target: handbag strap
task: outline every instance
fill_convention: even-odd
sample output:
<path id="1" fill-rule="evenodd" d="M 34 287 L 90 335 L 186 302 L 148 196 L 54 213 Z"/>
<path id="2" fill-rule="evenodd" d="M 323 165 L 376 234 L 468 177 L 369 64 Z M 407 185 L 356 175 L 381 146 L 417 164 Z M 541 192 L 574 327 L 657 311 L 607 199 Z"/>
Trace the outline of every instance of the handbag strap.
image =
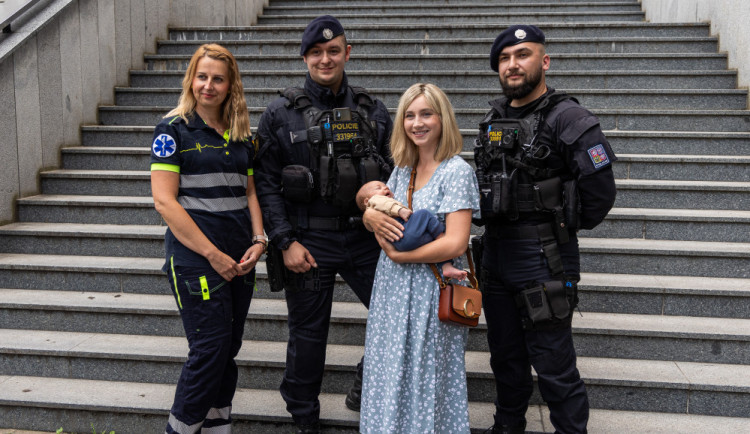
<path id="1" fill-rule="evenodd" d="M 466 250 L 466 254 L 470 270 L 467 276 L 473 288 L 478 289 L 478 283 L 475 275 L 475 271 L 470 248 Z M 416 173 L 416 166 L 412 168 L 407 193 L 407 200 L 409 209 L 412 210 L 412 202 Z M 430 267 L 438 282 L 441 290 L 445 288 L 446 282 L 442 279 L 435 263 L 430 263 Z"/>

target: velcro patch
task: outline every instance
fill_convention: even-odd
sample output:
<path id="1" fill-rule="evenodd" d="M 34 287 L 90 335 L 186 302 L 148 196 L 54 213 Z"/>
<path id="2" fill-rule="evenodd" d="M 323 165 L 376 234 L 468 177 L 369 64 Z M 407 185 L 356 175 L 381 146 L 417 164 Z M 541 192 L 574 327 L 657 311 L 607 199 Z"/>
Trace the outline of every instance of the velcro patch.
<path id="1" fill-rule="evenodd" d="M 595 169 L 598 169 L 610 163 L 609 158 L 602 144 L 598 144 L 593 147 L 588 149 L 588 153 L 593 163 Z"/>
<path id="2" fill-rule="evenodd" d="M 161 134 L 155 138 L 152 146 L 152 150 L 155 155 L 159 157 L 169 157 L 175 153 L 176 149 L 176 144 L 174 139 L 170 135 L 166 134 Z"/>

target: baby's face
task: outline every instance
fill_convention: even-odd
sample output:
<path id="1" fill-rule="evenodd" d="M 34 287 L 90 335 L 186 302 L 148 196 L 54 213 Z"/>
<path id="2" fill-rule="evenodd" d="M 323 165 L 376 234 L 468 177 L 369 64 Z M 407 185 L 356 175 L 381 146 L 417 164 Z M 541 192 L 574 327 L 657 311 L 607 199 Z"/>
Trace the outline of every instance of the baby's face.
<path id="1" fill-rule="evenodd" d="M 373 186 L 371 190 L 371 196 L 376 195 L 381 195 L 389 197 L 394 197 L 392 193 L 386 184 L 381 182 L 378 182 L 373 184 Z"/>

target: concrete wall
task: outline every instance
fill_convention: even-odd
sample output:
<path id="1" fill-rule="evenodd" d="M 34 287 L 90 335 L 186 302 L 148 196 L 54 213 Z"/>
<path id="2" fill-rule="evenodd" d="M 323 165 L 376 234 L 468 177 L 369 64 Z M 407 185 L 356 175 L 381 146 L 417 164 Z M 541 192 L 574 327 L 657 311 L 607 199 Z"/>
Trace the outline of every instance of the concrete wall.
<path id="1" fill-rule="evenodd" d="M 128 86 L 129 70 L 142 68 L 144 53 L 156 53 L 156 40 L 168 38 L 168 26 L 254 25 L 268 0 L 217 0 L 209 2 L 198 0 L 48 0 L 39 4 L 13 25 L 13 33 L 0 36 L 0 156 L 0 224 L 14 220 L 16 198 L 38 194 L 40 190 L 39 171 L 60 166 L 60 147 L 80 144 L 80 126 L 97 123 L 97 107 L 101 104 L 114 104 L 114 86 Z"/>
<path id="2" fill-rule="evenodd" d="M 738 86 L 744 88 L 750 87 L 750 32 L 747 28 L 747 23 L 750 18 L 750 3 L 746 0 L 641 0 L 643 10 L 646 12 L 646 20 L 657 23 L 694 22 L 710 22 L 711 35 L 718 35 L 720 50 L 728 53 L 729 68 L 738 69 Z"/>

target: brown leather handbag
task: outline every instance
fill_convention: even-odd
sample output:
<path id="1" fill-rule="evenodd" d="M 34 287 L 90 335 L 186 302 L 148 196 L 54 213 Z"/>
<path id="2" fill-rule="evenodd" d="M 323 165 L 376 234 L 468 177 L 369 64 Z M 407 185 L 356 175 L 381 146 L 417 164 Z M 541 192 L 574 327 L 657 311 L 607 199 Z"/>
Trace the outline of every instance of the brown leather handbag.
<path id="1" fill-rule="evenodd" d="M 468 287 L 455 283 L 446 283 L 441 277 L 435 264 L 430 264 L 433 272 L 440 285 L 440 293 L 438 315 L 439 319 L 444 322 L 473 327 L 477 326 L 481 314 L 482 300 L 482 294 L 478 289 L 478 283 L 474 273 L 474 269 L 473 262 L 471 258 L 471 249 L 467 250 L 467 256 L 470 266 L 470 272 L 466 275 L 472 287 Z"/>
<path id="2" fill-rule="evenodd" d="M 437 268 L 436 264 L 429 264 L 439 284 L 440 290 L 438 317 L 443 322 L 474 327 L 478 325 L 479 318 L 481 314 L 482 300 L 482 294 L 479 290 L 478 282 L 475 276 L 475 271 L 473 261 L 471 255 L 471 249 L 467 249 L 466 254 L 470 269 L 467 274 L 467 278 L 472 286 L 469 287 L 455 283 L 445 282 L 442 278 Z M 412 169 L 408 191 L 408 205 L 411 210 L 412 207 L 412 199 L 416 170 Z"/>

